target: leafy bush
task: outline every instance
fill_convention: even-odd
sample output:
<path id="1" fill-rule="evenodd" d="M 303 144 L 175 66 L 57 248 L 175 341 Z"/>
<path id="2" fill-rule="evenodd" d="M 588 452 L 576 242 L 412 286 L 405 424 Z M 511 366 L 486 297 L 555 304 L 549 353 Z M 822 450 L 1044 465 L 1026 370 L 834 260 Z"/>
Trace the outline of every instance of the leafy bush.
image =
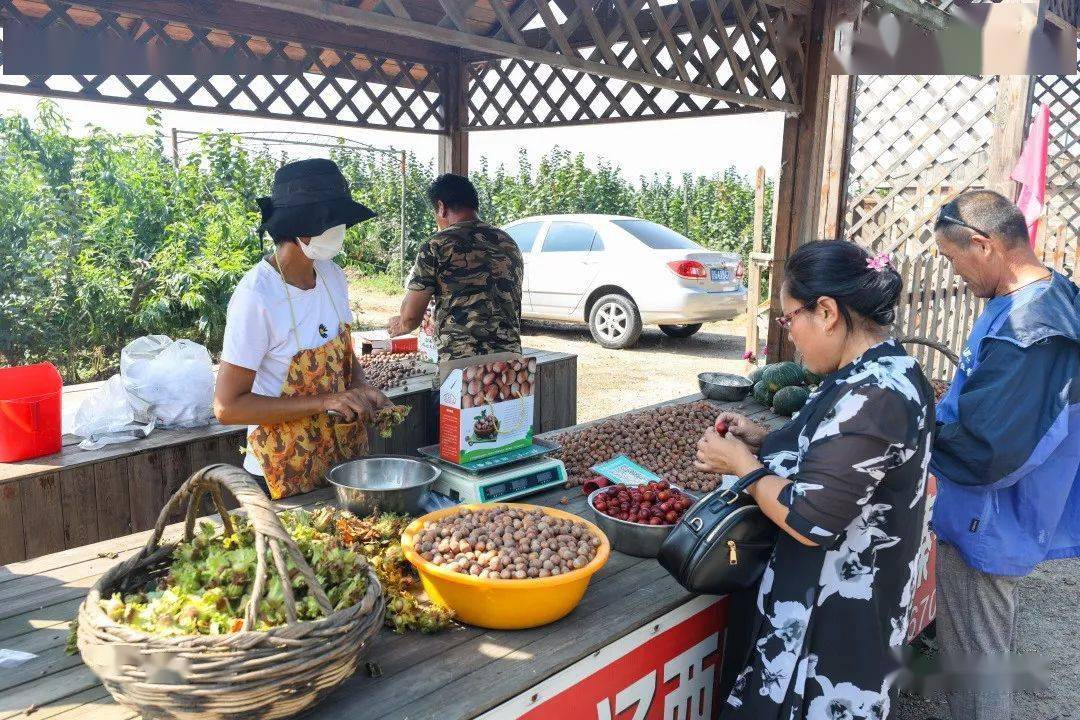
<path id="1" fill-rule="evenodd" d="M 75 137 L 55 104 L 43 100 L 33 120 L 15 114 L 0 118 L 0 363 L 54 362 L 68 383 L 104 378 L 115 371 L 121 346 L 137 336 L 157 333 L 194 340 L 220 350 L 228 300 L 237 281 L 270 247 L 255 234 L 260 218 L 254 198 L 269 193 L 274 170 L 288 156 L 252 149 L 232 135 L 206 135 L 176 167 L 163 147 L 159 115 L 148 114 L 148 133 L 129 137 L 94 128 L 86 137 Z M 679 185 L 669 176 L 626 180 L 617 166 L 604 161 L 591 168 L 583 156 L 559 149 L 535 162 L 522 150 L 519 169 L 512 173 L 481 160 L 472 177 L 480 193 L 485 218 L 497 225 L 532 214 L 567 212 L 617 213 L 644 217 L 669 226 L 714 249 L 748 252 L 753 210 L 753 187 L 733 170 L 707 177 L 683 176 Z M 329 151 L 353 185 L 355 197 L 377 211 L 379 217 L 350 230 L 346 239 L 346 264 L 359 273 L 399 275 L 402 203 L 400 166 L 385 155 L 342 147 Z M 435 172 L 431 165 L 408 155 L 404 205 L 406 266 L 410 266 L 418 245 L 436 229 L 424 193 Z"/>

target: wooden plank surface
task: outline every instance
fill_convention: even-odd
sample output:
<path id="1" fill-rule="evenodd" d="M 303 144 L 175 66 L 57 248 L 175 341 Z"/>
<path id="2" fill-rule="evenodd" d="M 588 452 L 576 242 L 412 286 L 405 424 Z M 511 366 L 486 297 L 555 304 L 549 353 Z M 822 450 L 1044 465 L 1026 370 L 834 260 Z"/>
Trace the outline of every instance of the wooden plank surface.
<path id="1" fill-rule="evenodd" d="M 24 540 L 24 533 L 22 495 L 22 484 L 13 483 L 0 487 L 0 563 L 7 563 L 24 559 L 26 555 Z"/>
<path id="2" fill-rule="evenodd" d="M 35 557 L 63 550 L 65 546 L 62 512 L 59 473 L 53 473 L 25 479 L 21 482 L 24 523 L 24 534 L 26 557 Z"/>
<path id="3" fill-rule="evenodd" d="M 86 465 L 65 470 L 59 474 L 65 548 L 73 548 L 98 541 L 96 490 L 93 466 Z"/>
<path id="4" fill-rule="evenodd" d="M 365 658 L 378 663 L 383 675 L 374 679 L 361 672 L 348 680 L 305 718 L 400 718 L 405 711 L 410 718 L 469 717 L 483 712 L 690 599 L 655 562 L 614 553 L 605 567 L 594 577 L 582 603 L 569 617 L 546 627 L 514 632 L 462 627 L 432 636 L 380 632 L 367 648 Z M 87 589 L 108 567 L 140 549 L 150 533 L 142 532 L 0 567 L 0 646 L 33 652 L 39 657 L 0 679 L 0 720 L 10 717 L 49 718 L 129 719 L 135 714 L 115 705 L 92 675 L 76 659 L 63 653 L 68 623 Z M 587 511 L 580 491 L 559 489 L 533 497 L 529 501 L 583 514 Z M 749 399 L 738 403 L 710 403 L 719 409 L 731 409 L 774 426 L 785 421 Z M 329 501 L 331 494 L 323 490 L 277 503 L 279 507 L 294 507 Z M 651 406 L 656 407 L 702 400 L 695 394 Z M 176 538 L 182 529 L 174 524 L 165 535 Z M 603 422 L 606 418 L 574 426 L 579 429 Z M 31 702 L 39 707 L 29 716 L 24 712 Z"/>

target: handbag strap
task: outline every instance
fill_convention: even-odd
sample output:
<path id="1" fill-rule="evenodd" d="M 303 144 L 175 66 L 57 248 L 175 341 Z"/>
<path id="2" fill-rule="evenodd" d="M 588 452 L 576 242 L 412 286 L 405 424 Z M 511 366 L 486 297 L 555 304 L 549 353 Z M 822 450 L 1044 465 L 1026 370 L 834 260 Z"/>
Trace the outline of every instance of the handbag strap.
<path id="1" fill-rule="evenodd" d="M 763 466 L 752 471 L 741 477 L 729 488 L 720 493 L 719 499 L 729 505 L 735 502 L 743 491 L 763 477 L 773 474 L 772 470 L 767 467 Z"/>

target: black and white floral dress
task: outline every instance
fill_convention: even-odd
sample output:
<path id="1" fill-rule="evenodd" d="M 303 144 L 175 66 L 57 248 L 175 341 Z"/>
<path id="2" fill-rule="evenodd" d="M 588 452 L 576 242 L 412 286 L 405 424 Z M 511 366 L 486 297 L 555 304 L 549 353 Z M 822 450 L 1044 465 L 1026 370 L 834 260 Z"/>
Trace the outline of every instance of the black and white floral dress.
<path id="1" fill-rule="evenodd" d="M 759 588 L 750 655 L 720 716 L 725 720 L 881 720 L 889 715 L 897 651 L 905 640 L 921 545 L 926 532 L 925 493 L 934 418 L 932 391 L 917 363 L 893 340 L 872 347 L 861 357 L 826 378 L 797 416 L 765 439 L 759 457 L 774 473 L 792 480 L 780 498 L 789 508 L 787 524 L 820 546 L 804 546 L 783 531 Z"/>

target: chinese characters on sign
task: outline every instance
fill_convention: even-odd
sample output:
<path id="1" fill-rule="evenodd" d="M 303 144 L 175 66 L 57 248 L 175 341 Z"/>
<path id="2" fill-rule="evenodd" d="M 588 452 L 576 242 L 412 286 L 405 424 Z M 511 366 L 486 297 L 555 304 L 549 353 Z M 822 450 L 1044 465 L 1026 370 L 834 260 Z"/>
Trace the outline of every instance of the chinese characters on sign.
<path id="1" fill-rule="evenodd" d="M 711 720 L 717 716 L 719 705 L 718 690 L 720 653 L 727 620 L 727 600 L 703 595 L 605 647 L 484 716 L 483 720 L 502 718 L 521 718 L 529 720 L 559 720 L 594 717 L 598 720 Z"/>

